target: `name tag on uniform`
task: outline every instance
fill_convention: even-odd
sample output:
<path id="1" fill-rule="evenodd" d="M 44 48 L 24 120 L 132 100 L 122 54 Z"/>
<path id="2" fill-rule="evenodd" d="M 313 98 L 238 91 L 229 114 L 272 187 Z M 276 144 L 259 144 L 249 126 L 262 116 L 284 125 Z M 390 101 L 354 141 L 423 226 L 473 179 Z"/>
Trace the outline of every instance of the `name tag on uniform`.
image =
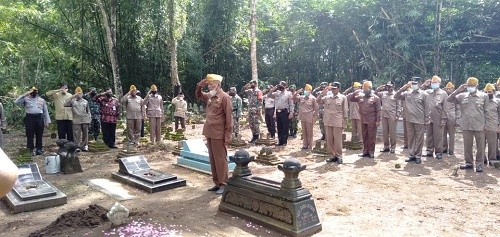
<path id="1" fill-rule="evenodd" d="M 112 107 L 113 111 L 116 111 L 116 106 L 114 106 Z"/>

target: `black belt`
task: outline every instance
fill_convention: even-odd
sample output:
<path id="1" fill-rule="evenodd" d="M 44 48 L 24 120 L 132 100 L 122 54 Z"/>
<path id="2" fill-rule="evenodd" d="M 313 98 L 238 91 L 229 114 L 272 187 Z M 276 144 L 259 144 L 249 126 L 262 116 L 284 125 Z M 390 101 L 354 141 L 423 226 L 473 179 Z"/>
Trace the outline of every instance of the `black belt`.
<path id="1" fill-rule="evenodd" d="M 279 113 L 284 112 L 288 112 L 288 109 L 277 109 L 276 111 Z"/>
<path id="2" fill-rule="evenodd" d="M 264 108 L 267 110 L 275 110 L 275 108 L 273 107 L 271 108 Z"/>
<path id="3" fill-rule="evenodd" d="M 36 117 L 41 116 L 44 114 L 42 113 L 38 113 L 34 114 L 28 113 L 25 115 L 31 117 Z"/>

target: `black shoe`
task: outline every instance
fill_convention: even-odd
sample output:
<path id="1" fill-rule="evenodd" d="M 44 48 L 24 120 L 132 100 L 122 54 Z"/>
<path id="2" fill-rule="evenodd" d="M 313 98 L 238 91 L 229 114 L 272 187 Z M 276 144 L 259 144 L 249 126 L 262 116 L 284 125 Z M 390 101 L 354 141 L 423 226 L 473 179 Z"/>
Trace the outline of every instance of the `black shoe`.
<path id="1" fill-rule="evenodd" d="M 117 149 L 118 147 L 115 145 L 110 145 L 109 148 L 113 149 Z"/>
<path id="2" fill-rule="evenodd" d="M 415 163 L 417 164 L 421 164 L 421 158 L 415 158 Z"/>
<path id="3" fill-rule="evenodd" d="M 473 164 L 469 163 L 467 163 L 460 165 L 460 167 L 458 168 L 463 169 L 473 169 Z"/>
<path id="4" fill-rule="evenodd" d="M 256 135 L 253 135 L 252 139 L 248 142 L 251 143 L 255 143 L 255 142 L 258 138 L 260 136 Z"/>
<path id="5" fill-rule="evenodd" d="M 476 170 L 475 171 L 479 173 L 483 172 L 483 168 L 481 164 L 477 165 L 476 166 Z"/>
<path id="6" fill-rule="evenodd" d="M 374 154 L 369 154 L 368 157 L 369 158 L 373 159 L 374 158 Z"/>
<path id="7" fill-rule="evenodd" d="M 436 159 L 442 159 L 443 157 L 441 153 L 437 153 L 439 154 L 436 154 Z"/>
<path id="8" fill-rule="evenodd" d="M 336 157 L 331 157 L 327 159 L 326 162 L 337 162 L 338 160 L 338 158 Z"/>
<path id="9" fill-rule="evenodd" d="M 303 147 L 300 149 L 305 150 L 309 149 L 307 148 L 309 147 Z"/>
<path id="10" fill-rule="evenodd" d="M 208 191 L 215 191 L 219 190 L 219 186 L 216 185 L 208 189 Z"/>
<path id="11" fill-rule="evenodd" d="M 37 155 L 41 155 L 45 152 L 41 149 L 37 149 L 35 153 Z"/>
<path id="12" fill-rule="evenodd" d="M 388 148 L 384 148 L 379 151 L 381 152 L 390 152 L 390 149 Z"/>
<path id="13" fill-rule="evenodd" d="M 395 149 L 390 149 L 390 153 L 393 154 L 395 153 Z"/>
<path id="14" fill-rule="evenodd" d="M 400 148 L 402 149 L 408 149 L 408 147 L 409 146 L 405 145 Z"/>
<path id="15" fill-rule="evenodd" d="M 409 156 L 406 160 L 405 158 L 405 162 L 411 162 L 416 160 L 416 157 L 412 156 Z"/>
<path id="16" fill-rule="evenodd" d="M 275 133 L 271 134 L 271 139 L 275 139 L 275 134 L 273 134 Z"/>
<path id="17" fill-rule="evenodd" d="M 338 158 L 337 160 L 337 164 L 343 164 L 343 159 L 342 158 Z"/>
<path id="18" fill-rule="evenodd" d="M 442 153 L 448 153 L 448 149 L 444 149 L 443 148 Z"/>
<path id="19" fill-rule="evenodd" d="M 359 154 L 358 157 L 368 157 L 371 155 L 367 153 L 361 153 L 363 154 Z"/>
<path id="20" fill-rule="evenodd" d="M 433 152 L 429 151 L 427 151 L 426 156 L 427 157 L 433 157 Z"/>
<path id="21" fill-rule="evenodd" d="M 454 152 L 453 151 L 449 151 L 448 154 L 450 155 L 454 155 Z"/>

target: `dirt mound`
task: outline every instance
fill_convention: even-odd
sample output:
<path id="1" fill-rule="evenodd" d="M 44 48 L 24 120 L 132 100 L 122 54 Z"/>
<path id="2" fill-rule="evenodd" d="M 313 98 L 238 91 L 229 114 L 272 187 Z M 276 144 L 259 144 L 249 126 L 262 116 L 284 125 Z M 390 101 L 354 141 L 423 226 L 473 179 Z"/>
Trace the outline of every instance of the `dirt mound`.
<path id="1" fill-rule="evenodd" d="M 59 236 L 65 233 L 70 233 L 76 229 L 87 228 L 93 228 L 102 224 L 109 221 L 106 216 L 108 210 L 99 205 L 90 205 L 86 210 L 79 209 L 75 211 L 70 211 L 65 213 L 60 216 L 52 223 L 43 229 L 34 232 L 29 235 L 29 237 L 52 236 Z"/>

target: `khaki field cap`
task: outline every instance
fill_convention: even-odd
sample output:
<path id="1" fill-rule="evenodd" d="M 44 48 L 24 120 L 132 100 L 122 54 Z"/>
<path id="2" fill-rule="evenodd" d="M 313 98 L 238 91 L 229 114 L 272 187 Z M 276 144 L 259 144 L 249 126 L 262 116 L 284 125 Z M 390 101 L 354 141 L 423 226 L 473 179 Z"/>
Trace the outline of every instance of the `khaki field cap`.
<path id="1" fill-rule="evenodd" d="M 82 90 L 81 87 L 76 87 L 75 92 L 75 94 L 82 93 L 84 92 Z"/>
<path id="2" fill-rule="evenodd" d="M 493 91 L 495 90 L 495 86 L 493 84 L 489 83 L 487 83 L 484 89 L 484 91 L 488 92 L 489 91 Z"/>
<path id="3" fill-rule="evenodd" d="M 304 88 L 304 90 L 308 91 L 312 91 L 312 86 L 310 84 L 306 84 Z"/>
<path id="4" fill-rule="evenodd" d="M 470 86 L 477 86 L 479 81 L 478 80 L 477 78 L 473 77 L 469 77 L 467 80 L 466 84 Z"/>
<path id="5" fill-rule="evenodd" d="M 151 89 L 150 87 L 151 91 L 157 91 L 157 86 L 153 84 L 152 86 L 151 84 Z"/>
<path id="6" fill-rule="evenodd" d="M 455 88 L 454 84 L 452 82 L 448 82 L 445 87 L 445 88 L 452 89 L 450 88 Z"/>
<path id="7" fill-rule="evenodd" d="M 219 75 L 215 74 L 207 74 L 206 78 L 208 82 L 209 81 L 217 81 L 221 82 L 223 79 L 223 77 Z"/>
<path id="8" fill-rule="evenodd" d="M 135 85 L 131 85 L 129 89 L 131 91 L 137 90 L 136 86 Z"/>

